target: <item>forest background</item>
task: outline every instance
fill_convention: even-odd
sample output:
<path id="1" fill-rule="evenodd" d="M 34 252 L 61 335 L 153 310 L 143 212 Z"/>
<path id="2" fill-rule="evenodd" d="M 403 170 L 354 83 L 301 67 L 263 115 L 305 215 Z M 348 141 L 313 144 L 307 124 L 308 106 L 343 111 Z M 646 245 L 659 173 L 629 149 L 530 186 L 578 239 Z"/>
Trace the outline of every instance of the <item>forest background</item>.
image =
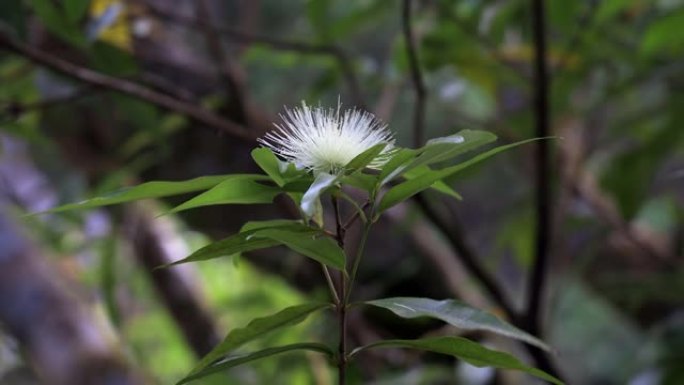
<path id="1" fill-rule="evenodd" d="M 458 299 L 488 310 L 545 339 L 556 351 L 548 355 L 482 332 L 467 336 L 516 354 L 574 384 L 684 384 L 684 93 L 684 3 L 679 0 L 485 1 L 479 0 L 233 1 L 3 0 L 0 4 L 0 320 L 0 384 L 34 384 L 52 376 L 76 376 L 94 381 L 107 373 L 132 372 L 152 385 L 177 382 L 229 330 L 284 307 L 326 294 L 316 265 L 282 248 L 169 269 L 152 270 L 237 230 L 246 221 L 283 215 L 287 205 L 213 207 L 157 217 L 180 200 L 164 199 L 101 209 L 30 216 L 26 215 L 150 180 L 183 180 L 205 175 L 258 171 L 250 156 L 256 138 L 271 130 L 284 106 L 308 104 L 366 108 L 388 124 L 402 146 L 411 147 L 467 128 L 495 132 L 501 144 L 542 136 L 557 137 L 515 148 L 446 181 L 464 197 L 461 202 L 432 191 L 392 210 L 372 236 L 357 290 L 360 298 L 407 295 Z M 380 351 L 355 366 L 354 382 L 368 384 L 525 384 L 532 380 L 521 374 L 480 369 L 447 359 L 398 351 Z M 332 384 L 332 374 L 325 361 L 312 354 L 291 354 L 265 360 L 196 382 L 256 384 Z M 360 312 L 351 319 L 351 340 L 360 343 L 391 337 L 411 338 L 455 331 L 427 320 L 398 321 L 379 310 Z M 265 337 L 256 347 L 330 333 L 325 318 Z"/>

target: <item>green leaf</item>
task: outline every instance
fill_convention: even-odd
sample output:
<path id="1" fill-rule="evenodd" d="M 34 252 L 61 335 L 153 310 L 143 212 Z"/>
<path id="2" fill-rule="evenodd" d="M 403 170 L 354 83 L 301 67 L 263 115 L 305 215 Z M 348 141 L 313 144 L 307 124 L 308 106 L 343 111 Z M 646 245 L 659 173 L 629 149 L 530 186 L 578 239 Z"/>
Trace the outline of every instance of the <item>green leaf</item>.
<path id="1" fill-rule="evenodd" d="M 278 188 L 257 183 L 259 181 L 266 181 L 270 178 L 264 175 L 248 174 L 231 175 L 213 188 L 185 202 L 169 211 L 168 213 L 174 213 L 188 209 L 212 205 L 229 204 L 250 204 L 271 203 L 277 194 L 283 192 Z"/>
<path id="2" fill-rule="evenodd" d="M 544 342 L 504 321 L 492 314 L 478 309 L 456 300 L 436 300 L 425 298 L 396 297 L 369 301 L 366 304 L 387 309 L 401 317 L 406 318 L 428 317 L 438 319 L 463 330 L 484 330 L 523 341 L 549 351 L 550 349 Z"/>
<path id="3" fill-rule="evenodd" d="M 279 347 L 269 348 L 256 352 L 249 353 L 241 355 L 231 356 L 203 369 L 196 373 L 188 376 L 179 381 L 176 385 L 181 385 L 204 377 L 216 373 L 256 360 L 278 354 L 296 350 L 304 350 L 313 351 L 325 354 L 332 358 L 334 353 L 325 345 L 320 343 L 297 343 Z"/>
<path id="4" fill-rule="evenodd" d="M 188 377 L 196 375 L 220 358 L 232 352 L 246 343 L 259 338 L 270 332 L 286 327 L 298 324 L 305 320 L 309 314 L 322 309 L 331 305 L 324 303 L 312 303 L 289 307 L 269 316 L 254 319 L 249 324 L 244 327 L 235 329 L 230 332 L 221 343 L 217 345 L 214 349 L 202 358 L 197 365 L 193 368 Z"/>
<path id="5" fill-rule="evenodd" d="M 78 22 L 85 14 L 90 4 L 90 0 L 63 0 L 63 6 L 66 17 L 72 22 Z"/>
<path id="6" fill-rule="evenodd" d="M 652 23 L 648 28 L 644 34 L 641 43 L 641 52 L 647 55 L 651 55 L 655 53 L 664 52 L 672 54 L 681 53 L 684 42 L 684 36 L 682 36 L 681 29 L 684 24 L 684 9 L 679 11 L 670 13 Z"/>
<path id="7" fill-rule="evenodd" d="M 353 173 L 358 170 L 362 170 L 377 158 L 383 151 L 387 145 L 385 143 L 381 143 L 371 147 L 365 151 L 353 158 L 345 167 L 345 174 L 349 175 Z"/>
<path id="8" fill-rule="evenodd" d="M 379 180 L 378 175 L 374 175 L 366 174 L 358 171 L 352 174 L 342 177 L 341 184 L 351 186 L 365 191 L 370 192 L 375 188 Z"/>
<path id="9" fill-rule="evenodd" d="M 445 161 L 495 141 L 497 139 L 496 135 L 486 131 L 474 130 L 463 130 L 453 135 L 429 140 L 424 147 L 419 150 L 420 154 L 414 161 L 410 163 L 406 169 L 407 171 L 419 166 L 432 164 Z"/>
<path id="10" fill-rule="evenodd" d="M 167 267 L 192 262 L 203 261 L 250 251 L 277 246 L 281 243 L 272 239 L 262 238 L 256 238 L 252 236 L 255 231 L 247 231 L 247 232 L 235 234 L 229 237 L 212 243 L 196 251 L 189 256 L 178 261 L 162 266 Z"/>
<path id="11" fill-rule="evenodd" d="M 55 5 L 51 0 L 30 0 L 30 4 L 35 13 L 49 31 L 60 37 L 63 40 L 81 48 L 85 47 L 87 44 L 85 37 L 76 24 L 72 23 L 62 14 L 62 10 Z"/>
<path id="12" fill-rule="evenodd" d="M 265 173 L 280 187 L 284 186 L 285 180 L 282 174 L 281 165 L 287 165 L 282 163 L 270 149 L 263 147 L 254 149 L 251 153 L 251 155 L 254 160 Z"/>
<path id="13" fill-rule="evenodd" d="M 632 0 L 602 0 L 599 6 L 596 11 L 595 17 L 597 22 L 602 23 L 624 11 L 629 7 L 638 5 Z"/>
<path id="14" fill-rule="evenodd" d="M 379 184 L 383 185 L 396 177 L 406 168 L 407 164 L 421 153 L 417 150 L 403 148 L 396 150 L 392 157 L 383 167 L 378 178 Z"/>
<path id="15" fill-rule="evenodd" d="M 209 189 L 217 185 L 232 175 L 218 175 L 216 176 L 206 176 L 184 181 L 156 181 L 144 183 L 133 187 L 124 188 L 104 196 L 92 198 L 81 202 L 63 205 L 49 210 L 43 213 L 52 213 L 80 209 L 86 209 L 122 203 L 144 199 L 158 198 Z"/>
<path id="16" fill-rule="evenodd" d="M 257 221 L 250 221 L 245 223 L 240 230 L 241 233 L 260 229 L 275 227 L 283 227 L 301 225 L 303 224 L 300 221 L 296 220 L 278 219 L 273 220 Z"/>
<path id="17" fill-rule="evenodd" d="M 253 233 L 255 238 L 266 238 L 276 241 L 305 256 L 311 258 L 328 266 L 341 270 L 345 270 L 345 256 L 343 250 L 328 236 L 320 230 L 313 229 L 305 225 L 294 225 L 286 227 L 274 227 L 257 230 Z"/>
<path id="18" fill-rule="evenodd" d="M 410 179 L 391 188 L 382 198 L 378 207 L 378 214 L 395 205 L 428 188 L 434 183 L 440 180 L 450 176 L 466 168 L 489 158 L 499 153 L 517 146 L 528 143 L 533 141 L 548 138 L 534 138 L 494 148 L 457 165 L 438 170 L 427 172 L 413 179 Z"/>
<path id="19" fill-rule="evenodd" d="M 285 227 L 289 231 L 296 231 L 302 234 L 307 234 L 311 236 L 321 235 L 320 230 L 308 228 L 297 221 L 289 220 L 269 220 L 267 221 L 256 221 L 248 222 L 244 225 L 239 233 L 207 245 L 199 249 L 187 257 L 178 261 L 166 265 L 160 266 L 163 268 L 185 263 L 203 261 L 250 251 L 277 246 L 283 243 L 267 237 L 259 237 L 254 235 L 259 231 L 269 228 L 276 228 Z"/>
<path id="20" fill-rule="evenodd" d="M 311 218 L 315 211 L 316 203 L 325 190 L 332 186 L 337 181 L 337 176 L 321 172 L 316 177 L 302 198 L 300 206 L 307 218 Z"/>
<path id="21" fill-rule="evenodd" d="M 308 19 L 316 34 L 321 41 L 328 41 L 331 39 L 330 30 L 330 22 L 329 11 L 331 0 L 308 0 L 306 8 Z"/>
<path id="22" fill-rule="evenodd" d="M 379 178 L 381 186 L 398 176 L 403 175 L 408 179 L 415 179 L 415 176 L 426 170 L 426 166 L 451 159 L 457 156 L 473 150 L 496 140 L 496 136 L 486 131 L 474 130 L 462 130 L 455 134 L 447 137 L 437 138 L 428 141 L 426 145 L 418 149 L 399 149 L 382 169 Z M 435 187 L 440 191 L 452 195 L 458 195 L 454 191 L 449 189 L 448 186 L 441 184 Z"/>
<path id="23" fill-rule="evenodd" d="M 479 367 L 485 367 L 487 366 L 502 369 L 509 369 L 522 371 L 555 384 L 560 385 L 564 383 L 552 376 L 538 369 L 526 365 L 510 354 L 486 348 L 476 342 L 460 337 L 435 337 L 416 340 L 388 340 L 376 342 L 356 349 L 351 353 L 351 356 L 355 355 L 362 351 L 373 348 L 408 348 L 433 352 L 454 356 L 472 365 Z"/>
<path id="24" fill-rule="evenodd" d="M 438 180 L 431 185 L 430 188 L 449 196 L 453 197 L 459 200 L 462 200 L 462 196 L 454 190 L 443 181 L 442 180 Z M 408 180 L 417 178 L 427 172 L 431 172 L 432 170 L 426 166 L 419 166 L 408 171 L 403 174 L 403 177 Z"/>
<path id="25" fill-rule="evenodd" d="M 0 24 L 4 24 L 5 24 L 13 29 L 19 37 L 23 38 L 25 36 L 26 28 L 26 18 L 23 1 L 19 0 L 5 0 L 0 2 Z"/>

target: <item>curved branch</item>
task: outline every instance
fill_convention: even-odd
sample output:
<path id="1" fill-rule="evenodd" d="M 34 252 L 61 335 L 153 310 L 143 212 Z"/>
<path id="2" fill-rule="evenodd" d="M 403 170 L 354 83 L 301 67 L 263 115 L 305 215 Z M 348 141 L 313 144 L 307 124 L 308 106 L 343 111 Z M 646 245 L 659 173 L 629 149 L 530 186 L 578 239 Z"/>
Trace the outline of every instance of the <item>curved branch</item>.
<path id="1" fill-rule="evenodd" d="M 182 101 L 127 80 L 103 74 L 87 68 L 78 66 L 62 59 L 42 52 L 30 46 L 15 40 L 4 32 L 0 31 L 0 49 L 4 49 L 20 55 L 39 65 L 44 66 L 69 77 L 95 86 L 120 92 L 146 101 L 160 107 L 186 116 L 206 126 L 217 129 L 235 138 L 246 141 L 251 141 L 255 139 L 243 126 L 225 119 L 204 108 Z"/>

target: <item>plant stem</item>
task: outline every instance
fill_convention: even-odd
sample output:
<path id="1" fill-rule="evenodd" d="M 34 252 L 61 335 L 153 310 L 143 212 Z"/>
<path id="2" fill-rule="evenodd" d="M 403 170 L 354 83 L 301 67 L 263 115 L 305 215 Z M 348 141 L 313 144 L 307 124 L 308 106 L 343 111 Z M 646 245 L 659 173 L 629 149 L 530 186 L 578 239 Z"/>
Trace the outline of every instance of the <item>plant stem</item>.
<path id="1" fill-rule="evenodd" d="M 331 276 L 329 271 L 326 265 L 322 264 L 321 265 L 322 269 L 332 297 L 333 297 L 334 305 L 339 306 L 340 302 L 340 298 L 338 295 Z"/>
<path id="2" fill-rule="evenodd" d="M 349 286 L 344 295 L 343 294 L 344 299 L 343 300 L 345 304 L 349 302 L 350 295 L 354 284 L 357 273 L 363 254 L 370 230 L 372 224 L 371 220 L 365 223 L 360 242 L 358 248 L 357 253 L 354 260 L 352 269 L 349 281 Z"/>
<path id="3" fill-rule="evenodd" d="M 346 366 L 347 362 L 346 351 L 347 327 L 346 316 L 347 304 L 345 298 L 346 298 L 345 287 L 345 277 L 341 281 L 341 295 L 343 299 L 341 303 L 340 302 L 337 308 L 339 327 L 340 329 L 339 334 L 338 357 L 338 385 L 346 385 Z"/>
<path id="4" fill-rule="evenodd" d="M 338 385 L 346 385 L 346 371 L 347 359 L 346 354 L 347 324 L 346 320 L 347 300 L 348 297 L 346 288 L 347 284 L 346 265 L 344 270 L 340 272 L 339 295 L 340 301 L 338 300 L 336 308 L 338 317 L 339 333 L 338 356 Z M 331 198 L 334 212 L 336 227 L 336 239 L 339 247 L 344 251 L 344 244 L 345 230 L 341 222 L 341 218 L 338 198 L 334 194 Z"/>
<path id="5" fill-rule="evenodd" d="M 369 200 L 361 207 L 357 207 L 356 214 L 344 224 L 342 224 L 339 206 L 339 202 L 336 196 L 331 196 L 336 224 L 336 239 L 340 248 L 344 249 L 344 239 L 347 228 L 353 220 L 361 215 L 364 215 L 364 224 L 361 239 L 353 263 L 351 275 L 345 275 L 346 269 L 340 275 L 339 296 L 340 300 L 337 303 L 336 309 L 338 317 L 339 330 L 338 363 L 338 385 L 346 385 L 346 367 L 348 362 L 346 341 L 347 339 L 347 310 L 352 289 L 369 234 L 373 223 L 370 219 L 374 214 L 374 206 L 371 202 L 375 202 L 375 196 L 376 192 L 373 192 Z M 365 216 L 363 213 L 363 209 L 370 206 L 369 215 Z"/>

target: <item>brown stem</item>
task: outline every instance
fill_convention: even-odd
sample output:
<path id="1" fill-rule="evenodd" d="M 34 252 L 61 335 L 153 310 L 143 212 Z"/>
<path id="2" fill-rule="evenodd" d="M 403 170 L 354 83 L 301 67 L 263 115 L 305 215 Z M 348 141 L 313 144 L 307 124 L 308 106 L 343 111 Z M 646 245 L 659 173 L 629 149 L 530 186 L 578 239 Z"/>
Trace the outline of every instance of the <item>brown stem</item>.
<path id="1" fill-rule="evenodd" d="M 338 385 L 346 385 L 346 367 L 347 363 L 346 350 L 347 328 L 346 304 L 342 303 L 338 307 L 338 319 L 340 330 L 340 336 L 338 350 Z M 344 293 L 344 290 L 341 291 Z"/>
<path id="2" fill-rule="evenodd" d="M 456 252 L 459 258 L 466 268 L 480 283 L 493 301 L 508 315 L 514 319 L 516 312 L 508 297 L 505 294 L 503 289 L 479 262 L 479 259 L 475 251 L 467 242 L 461 228 L 456 222 L 449 223 L 431 206 L 428 203 L 424 194 L 419 194 L 414 197 L 414 200 L 423 213 L 440 231 L 446 238 Z"/>
<path id="3" fill-rule="evenodd" d="M 550 156 L 549 141 L 542 140 L 536 142 L 535 167 L 535 206 L 536 210 L 535 259 L 529 279 L 526 314 L 528 330 L 536 335 L 540 332 L 540 321 L 541 305 L 550 250 L 551 221 Z M 534 134 L 538 137 L 549 137 L 549 80 L 546 56 L 546 38 L 543 0 L 532 0 L 533 31 L 535 59 L 534 63 L 535 119 L 536 129 Z"/>
<path id="4" fill-rule="evenodd" d="M 346 265 L 344 271 L 340 271 L 339 296 L 341 300 L 336 307 L 338 317 L 339 333 L 338 356 L 338 385 L 346 385 L 347 347 L 346 349 L 347 332 L 347 288 Z M 344 251 L 344 240 L 345 230 L 341 222 L 341 218 L 338 198 L 334 194 L 331 198 L 335 219 L 336 227 L 336 239 L 339 247 Z"/>
<path id="5" fill-rule="evenodd" d="M 541 337 L 542 333 L 541 322 L 543 310 L 542 303 L 545 291 L 547 273 L 551 250 L 552 220 L 551 163 L 550 141 L 542 140 L 536 142 L 535 171 L 535 199 L 536 217 L 535 256 L 527 287 L 527 304 L 524 315 L 520 321 L 522 327 L 532 334 Z M 549 103 L 550 79 L 547 60 L 547 52 L 544 0 L 531 0 L 532 21 L 534 49 L 534 106 L 536 130 L 534 134 L 538 137 L 548 137 L 550 133 L 550 108 Z M 550 357 L 538 348 L 529 347 L 530 352 L 539 367 L 550 374 L 560 378 L 559 372 Z"/>

